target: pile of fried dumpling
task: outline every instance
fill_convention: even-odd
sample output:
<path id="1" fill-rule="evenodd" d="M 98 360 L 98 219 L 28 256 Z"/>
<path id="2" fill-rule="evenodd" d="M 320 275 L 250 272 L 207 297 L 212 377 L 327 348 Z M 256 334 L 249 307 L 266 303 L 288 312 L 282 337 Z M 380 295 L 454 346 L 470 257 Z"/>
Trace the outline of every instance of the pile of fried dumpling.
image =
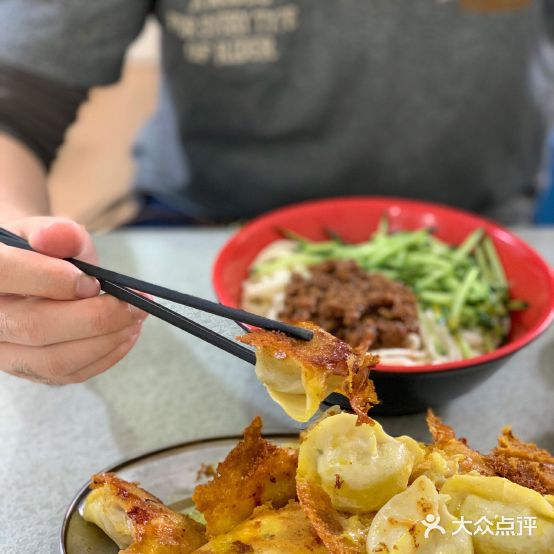
<path id="1" fill-rule="evenodd" d="M 406 436 L 391 437 L 378 422 L 332 408 L 301 434 L 298 445 L 284 447 L 263 439 L 261 420 L 257 417 L 245 431 L 244 437 L 218 467 L 212 480 L 195 488 L 193 499 L 198 513 L 193 516 L 173 512 L 152 495 L 112 474 L 94 475 L 83 513 L 85 519 L 101 527 L 118 545 L 122 554 L 332 553 L 337 554 L 410 553 L 457 554 L 554 554 L 554 456 L 534 445 L 521 442 L 506 427 L 495 450 L 485 456 L 470 448 L 464 439 L 457 439 L 453 430 L 431 412 L 426 417 L 434 441 L 426 445 Z"/>

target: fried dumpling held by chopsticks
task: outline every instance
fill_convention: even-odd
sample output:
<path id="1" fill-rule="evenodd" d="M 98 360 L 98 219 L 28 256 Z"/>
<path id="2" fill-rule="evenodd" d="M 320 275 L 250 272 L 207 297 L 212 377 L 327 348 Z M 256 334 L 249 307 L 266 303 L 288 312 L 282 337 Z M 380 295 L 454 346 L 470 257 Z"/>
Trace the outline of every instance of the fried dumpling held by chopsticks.
<path id="1" fill-rule="evenodd" d="M 87 497 L 83 510 L 83 518 L 101 528 L 120 548 L 120 554 L 190 554 L 207 542 L 204 527 L 186 515 L 175 512 L 166 506 L 158 499 L 133 483 L 125 481 L 110 473 L 93 475 L 90 493 Z"/>
<path id="2" fill-rule="evenodd" d="M 280 332 L 257 329 L 246 335 L 238 337 L 239 341 L 256 347 L 257 360 L 256 368 L 257 377 L 266 387 L 270 396 L 278 403 L 291 418 L 301 422 L 308 421 L 317 411 L 322 401 L 333 392 L 341 393 L 349 399 L 352 408 L 361 420 L 368 420 L 367 413 L 371 406 L 378 403 L 373 385 L 368 376 L 370 369 L 378 363 L 378 357 L 365 353 L 356 352 L 348 345 L 311 322 L 300 322 L 295 325 L 308 329 L 314 333 L 314 337 L 309 341 L 292 338 Z"/>

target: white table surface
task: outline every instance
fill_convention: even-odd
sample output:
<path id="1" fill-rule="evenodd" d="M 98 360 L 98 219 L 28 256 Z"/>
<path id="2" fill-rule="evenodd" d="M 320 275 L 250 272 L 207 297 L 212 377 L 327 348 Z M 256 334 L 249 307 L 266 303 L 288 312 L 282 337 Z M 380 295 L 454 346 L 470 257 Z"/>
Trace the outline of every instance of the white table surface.
<path id="1" fill-rule="evenodd" d="M 262 414 L 267 430 L 293 429 L 297 427 L 268 397 L 248 365 L 154 318 L 148 318 L 138 343 L 131 353 L 113 369 L 87 383 L 59 388 L 33 384 L 0 373 L 0 554 L 49 554 L 58 552 L 59 531 L 65 509 L 75 493 L 91 474 L 124 458 L 157 448 L 201 437 L 240 433 L 256 414 Z M 511 359 L 488 381 L 443 409 L 438 413 L 476 448 L 486 450 L 493 446 L 500 428 L 509 422 L 522 437 L 554 452 L 554 326 L 534 343 Z M 96 238 L 103 266 L 201 296 L 212 297 L 210 274 L 213 257 L 232 231 L 219 229 L 123 231 Z M 423 414 L 380 419 L 390 434 L 410 434 L 421 439 L 427 438 Z M 517 229 L 518 234 L 530 243 L 554 266 L 554 230 Z M 240 331 L 234 324 L 205 316 L 214 325 L 230 337 Z"/>

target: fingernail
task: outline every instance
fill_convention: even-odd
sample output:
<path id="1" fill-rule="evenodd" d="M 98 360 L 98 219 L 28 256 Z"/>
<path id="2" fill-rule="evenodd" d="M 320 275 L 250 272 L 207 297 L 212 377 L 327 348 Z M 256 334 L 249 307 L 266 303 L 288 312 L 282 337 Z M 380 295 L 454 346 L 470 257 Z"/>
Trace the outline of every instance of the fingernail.
<path id="1" fill-rule="evenodd" d="M 95 278 L 88 276 L 82 273 L 77 280 L 76 291 L 76 296 L 80 298 L 87 298 L 95 296 L 99 294 L 100 288 L 99 282 Z"/>

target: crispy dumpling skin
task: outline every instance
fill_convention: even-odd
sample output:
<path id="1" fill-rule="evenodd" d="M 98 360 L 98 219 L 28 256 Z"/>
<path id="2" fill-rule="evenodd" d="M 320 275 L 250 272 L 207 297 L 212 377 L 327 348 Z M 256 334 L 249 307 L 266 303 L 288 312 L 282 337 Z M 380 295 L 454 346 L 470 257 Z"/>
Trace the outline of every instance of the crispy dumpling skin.
<path id="1" fill-rule="evenodd" d="M 468 473 L 472 471 L 484 475 L 495 475 L 494 471 L 490 466 L 485 456 L 468 446 L 467 441 L 463 438 L 457 438 L 453 429 L 442 421 L 432 410 L 428 410 L 427 415 L 427 424 L 434 441 L 434 443 L 428 447 L 428 452 L 437 452 L 443 456 L 446 460 L 455 461 L 457 466 L 456 473 Z"/>
<path id="2" fill-rule="evenodd" d="M 533 490 L 497 476 L 457 475 L 447 480 L 440 491 L 449 497 L 447 504 L 450 512 L 458 517 L 463 517 L 470 522 L 466 525 L 472 533 L 472 538 L 476 554 L 554 554 L 554 496 L 544 496 Z M 486 518 L 495 526 L 502 520 L 515 523 L 514 534 L 484 533 L 476 532 L 476 523 L 482 518 Z M 529 532 L 523 528 L 520 534 L 518 527 L 518 518 L 535 518 L 536 528 Z M 482 529 L 490 526 L 483 520 L 480 525 Z"/>
<path id="3" fill-rule="evenodd" d="M 206 543 L 205 531 L 203 526 L 187 516 L 173 511 L 156 498 L 133 483 L 127 482 L 110 473 L 93 475 L 91 489 L 83 509 L 83 519 L 97 525 L 120 547 L 120 554 L 189 554 Z"/>
<path id="4" fill-rule="evenodd" d="M 256 508 L 251 518 L 241 523 L 228 533 L 218 536 L 195 552 L 195 554 L 322 554 L 329 553 L 297 502 L 292 501 L 286 506 L 276 511 L 265 506 Z"/>
<path id="5" fill-rule="evenodd" d="M 534 490 L 542 494 L 554 495 L 554 456 L 544 449 L 539 448 L 536 444 L 523 442 L 514 435 L 510 427 L 504 427 L 498 441 L 498 445 L 487 457 L 487 461 L 496 475 L 507 478 L 511 481 Z"/>
<path id="6" fill-rule="evenodd" d="M 279 508 L 287 504 L 289 500 L 295 498 L 295 477 L 297 465 L 297 453 L 296 449 L 280 447 L 268 441 L 261 436 L 262 423 L 260 418 L 256 417 L 244 433 L 244 437 L 217 468 L 216 476 L 206 484 L 197 486 L 193 494 L 193 501 L 206 520 L 208 536 L 213 537 L 227 532 L 251 515 L 255 507 L 268 503 L 274 508 Z"/>
<path id="7" fill-rule="evenodd" d="M 453 429 L 442 421 L 431 409 L 427 411 L 427 424 L 434 441 L 429 444 L 421 444 L 425 456 L 415 465 L 410 478 L 410 483 L 421 476 L 426 476 L 439 488 L 444 484 L 445 480 L 454 475 L 474 471 L 488 475 L 494 475 L 483 455 L 469 447 L 464 439 L 458 439 Z"/>
<path id="8" fill-rule="evenodd" d="M 554 455 L 532 443 L 525 443 L 515 436 L 510 427 L 504 427 L 498 441 L 498 446 L 488 454 L 484 455 L 469 447 L 466 440 L 456 438 L 453 429 L 441 421 L 430 409 L 427 415 L 427 422 L 435 443 L 426 446 L 426 457 L 414 470 L 414 477 L 424 474 L 430 477 L 438 486 L 442 486 L 444 480 L 456 474 L 477 473 L 481 475 L 504 477 L 515 483 L 544 494 L 554 494 Z"/>
<path id="9" fill-rule="evenodd" d="M 374 515 L 373 511 L 363 514 L 350 514 L 336 510 L 332 505 L 329 495 L 317 484 L 306 481 L 297 481 L 297 492 L 303 510 L 330 553 L 335 554 L 366 554 L 366 536 Z"/>
<path id="10" fill-rule="evenodd" d="M 241 342 L 255 346 L 257 355 L 256 372 L 258 378 L 265 386 L 269 394 L 284 410 L 293 419 L 303 422 L 308 421 L 317 411 L 322 401 L 333 392 L 341 393 L 348 398 L 353 409 L 361 419 L 367 420 L 367 413 L 371 406 L 378 403 L 373 384 L 369 379 L 369 369 L 377 364 L 378 358 L 369 354 L 356 352 L 347 344 L 310 322 L 294 323 L 315 333 L 310 342 L 293 338 L 279 332 L 256 329 L 246 335 L 236 338 Z"/>

